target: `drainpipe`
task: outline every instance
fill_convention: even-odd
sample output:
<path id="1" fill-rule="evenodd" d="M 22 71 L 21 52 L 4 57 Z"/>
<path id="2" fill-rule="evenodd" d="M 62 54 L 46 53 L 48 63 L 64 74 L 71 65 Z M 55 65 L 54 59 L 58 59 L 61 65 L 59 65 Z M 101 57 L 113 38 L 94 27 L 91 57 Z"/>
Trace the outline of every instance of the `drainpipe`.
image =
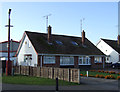
<path id="1" fill-rule="evenodd" d="M 43 60 L 41 55 L 41 68 L 42 66 L 42 60 Z"/>

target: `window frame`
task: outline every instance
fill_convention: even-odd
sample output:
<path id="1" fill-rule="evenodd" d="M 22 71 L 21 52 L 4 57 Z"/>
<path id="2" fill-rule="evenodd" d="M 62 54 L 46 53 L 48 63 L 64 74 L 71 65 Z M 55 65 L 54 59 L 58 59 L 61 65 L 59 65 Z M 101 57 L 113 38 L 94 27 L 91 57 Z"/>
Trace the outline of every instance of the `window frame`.
<path id="1" fill-rule="evenodd" d="M 55 58 L 55 56 L 43 56 L 44 60 L 43 59 L 43 64 L 55 64 L 56 63 Z M 54 61 L 51 60 L 52 58 L 53 60 Z M 49 61 L 46 61 L 47 60 Z M 50 62 L 51 61 L 53 62 Z"/>
<path id="2" fill-rule="evenodd" d="M 102 57 L 98 56 L 94 58 L 94 63 L 102 63 Z M 96 61 L 96 59 L 97 59 L 97 60 Z"/>
<path id="3" fill-rule="evenodd" d="M 74 65 L 74 61 L 74 57 L 72 56 L 60 56 L 60 64 L 61 66 L 66 65 Z M 66 58 L 70 60 L 68 61 L 71 62 L 70 59 L 73 59 L 72 61 L 73 61 L 72 63 L 62 63 L 64 62 L 68 62 L 66 61 L 62 60 Z"/>
<path id="4" fill-rule="evenodd" d="M 90 61 L 92 60 L 90 58 L 89 56 L 80 56 L 78 57 L 78 65 L 91 65 L 91 62 Z M 80 63 L 80 59 L 81 59 L 82 63 Z M 84 61 L 84 60 L 86 60 Z M 84 63 L 84 62 L 86 62 Z M 88 62 L 88 63 L 87 62 Z"/>

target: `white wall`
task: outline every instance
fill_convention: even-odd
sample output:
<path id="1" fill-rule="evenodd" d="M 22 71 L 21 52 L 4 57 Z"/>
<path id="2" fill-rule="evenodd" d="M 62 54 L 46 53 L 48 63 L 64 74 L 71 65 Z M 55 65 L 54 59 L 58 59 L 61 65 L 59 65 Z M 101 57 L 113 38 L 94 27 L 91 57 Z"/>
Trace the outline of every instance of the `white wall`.
<path id="1" fill-rule="evenodd" d="M 114 63 L 119 61 L 119 56 L 118 52 L 115 51 L 115 50 L 102 40 L 101 39 L 97 45 L 96 45 L 98 49 L 100 49 L 105 55 L 110 56 L 109 61 L 107 61 L 107 62 L 111 63 L 110 62 Z"/>
<path id="2" fill-rule="evenodd" d="M 18 58 L 18 64 L 21 65 L 27 65 L 24 61 L 24 55 L 27 54 L 32 54 L 32 56 L 31 65 L 29 66 L 35 66 L 33 65 L 37 64 L 37 55 L 30 41 L 29 40 L 27 35 L 26 34 L 24 41 L 20 50 L 17 58 Z M 25 44 L 26 43 L 28 44 Z"/>

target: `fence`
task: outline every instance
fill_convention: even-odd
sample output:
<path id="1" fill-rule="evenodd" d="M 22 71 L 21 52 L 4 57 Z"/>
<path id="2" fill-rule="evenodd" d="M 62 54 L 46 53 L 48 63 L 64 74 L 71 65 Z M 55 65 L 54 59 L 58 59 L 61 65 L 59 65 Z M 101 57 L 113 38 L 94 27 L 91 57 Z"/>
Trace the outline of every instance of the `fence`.
<path id="1" fill-rule="evenodd" d="M 80 70 L 79 69 L 65 68 L 60 68 L 46 67 L 38 67 L 24 66 L 15 66 L 14 69 L 14 74 L 18 74 L 23 75 L 33 76 L 47 78 L 54 79 L 58 78 L 60 80 L 64 80 L 70 82 L 80 83 Z"/>

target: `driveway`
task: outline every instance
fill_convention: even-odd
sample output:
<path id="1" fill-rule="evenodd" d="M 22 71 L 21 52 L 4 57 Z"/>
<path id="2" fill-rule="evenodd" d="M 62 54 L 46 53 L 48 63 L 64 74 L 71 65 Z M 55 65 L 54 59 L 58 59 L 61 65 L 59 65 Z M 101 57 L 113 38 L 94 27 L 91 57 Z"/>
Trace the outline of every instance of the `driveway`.
<path id="1" fill-rule="evenodd" d="M 63 91 L 67 90 L 72 91 L 76 90 L 75 91 L 79 90 L 79 92 L 80 92 L 81 89 L 83 92 L 85 91 L 83 90 L 87 90 L 84 92 L 88 91 L 87 92 L 91 90 L 93 92 L 94 90 L 98 90 L 102 92 L 118 92 L 119 88 L 119 82 L 116 80 L 105 79 L 95 78 L 87 77 L 89 78 L 85 77 L 81 77 L 81 83 L 80 85 L 70 86 L 59 86 L 59 90 L 65 90 Z M 16 84 L 18 85 L 14 84 L 2 84 L 2 89 L 5 90 L 25 90 L 23 91 L 27 90 L 25 91 L 30 90 L 34 90 L 36 92 L 38 90 L 43 90 L 51 92 L 49 91 L 51 90 L 52 92 L 55 91 L 55 86 L 48 86 L 32 85 L 20 85 Z"/>

